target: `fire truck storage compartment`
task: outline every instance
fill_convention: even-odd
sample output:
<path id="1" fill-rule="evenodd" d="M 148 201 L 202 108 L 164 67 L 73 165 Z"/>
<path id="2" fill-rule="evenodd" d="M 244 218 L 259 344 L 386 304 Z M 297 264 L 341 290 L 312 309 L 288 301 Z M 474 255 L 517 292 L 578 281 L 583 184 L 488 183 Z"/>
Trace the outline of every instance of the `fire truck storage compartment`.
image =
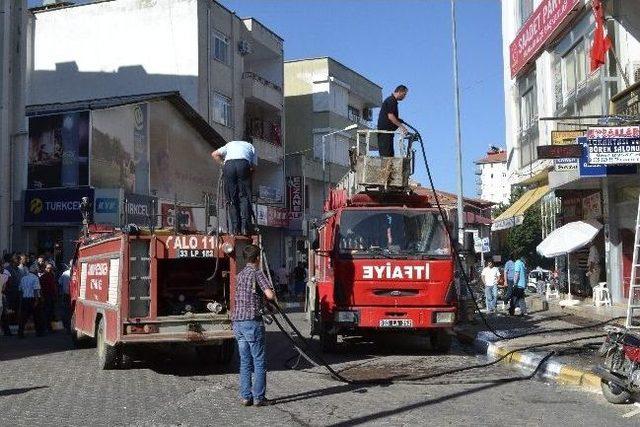
<path id="1" fill-rule="evenodd" d="M 229 258 L 220 258 L 217 272 L 215 277 L 208 281 L 215 269 L 216 258 L 178 258 L 176 259 L 159 259 L 157 272 L 158 294 L 158 316 L 174 316 L 189 313 L 213 313 L 206 306 L 210 303 L 218 303 L 222 305 L 222 314 L 229 308 L 229 285 L 226 273 L 229 269 Z"/>

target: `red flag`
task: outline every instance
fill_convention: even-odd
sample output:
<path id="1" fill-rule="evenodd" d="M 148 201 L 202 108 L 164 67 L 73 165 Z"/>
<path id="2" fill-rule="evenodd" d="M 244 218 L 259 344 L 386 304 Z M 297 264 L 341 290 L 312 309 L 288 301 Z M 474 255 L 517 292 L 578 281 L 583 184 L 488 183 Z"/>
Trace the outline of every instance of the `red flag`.
<path id="1" fill-rule="evenodd" d="M 593 43 L 591 48 L 590 57 L 591 61 L 590 66 L 590 71 L 593 72 L 606 62 L 606 53 L 612 47 L 611 39 L 607 36 L 605 36 L 604 21 L 604 9 L 601 0 L 592 0 L 592 7 L 595 18 L 595 27 Z"/>

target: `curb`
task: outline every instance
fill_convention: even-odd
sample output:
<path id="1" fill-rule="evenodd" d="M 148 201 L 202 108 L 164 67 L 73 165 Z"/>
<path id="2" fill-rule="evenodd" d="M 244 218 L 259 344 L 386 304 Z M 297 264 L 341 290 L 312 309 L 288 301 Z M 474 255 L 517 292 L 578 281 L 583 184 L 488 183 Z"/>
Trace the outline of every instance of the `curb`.
<path id="1" fill-rule="evenodd" d="M 601 378 L 593 373 L 562 363 L 551 361 L 547 361 L 541 365 L 538 371 L 538 376 L 555 382 L 561 385 L 578 388 L 584 391 L 592 393 L 601 393 Z M 470 331 L 462 330 L 457 330 L 456 334 L 459 340 L 464 343 L 472 343 L 475 348 L 493 360 L 496 360 L 513 351 L 510 347 L 499 346 L 489 340 L 478 337 L 472 336 Z M 501 362 L 519 367 L 526 370 L 532 371 L 537 368 L 545 356 L 527 351 L 515 351 L 504 358 Z"/>

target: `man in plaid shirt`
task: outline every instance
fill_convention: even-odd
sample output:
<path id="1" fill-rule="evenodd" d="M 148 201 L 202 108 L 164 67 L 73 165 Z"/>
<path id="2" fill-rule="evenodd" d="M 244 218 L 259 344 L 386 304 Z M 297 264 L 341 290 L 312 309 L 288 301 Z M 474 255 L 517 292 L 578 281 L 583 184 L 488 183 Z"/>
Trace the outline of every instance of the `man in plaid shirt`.
<path id="1" fill-rule="evenodd" d="M 265 398 L 266 390 L 265 328 L 262 317 L 263 298 L 274 301 L 276 297 L 273 288 L 266 276 L 259 268 L 260 248 L 255 245 L 248 245 L 242 250 L 247 266 L 237 275 L 234 303 L 231 318 L 233 325 L 233 331 L 238 343 L 240 359 L 240 391 L 241 403 L 245 406 L 268 406 L 271 402 Z M 252 371 L 256 375 L 252 391 Z"/>

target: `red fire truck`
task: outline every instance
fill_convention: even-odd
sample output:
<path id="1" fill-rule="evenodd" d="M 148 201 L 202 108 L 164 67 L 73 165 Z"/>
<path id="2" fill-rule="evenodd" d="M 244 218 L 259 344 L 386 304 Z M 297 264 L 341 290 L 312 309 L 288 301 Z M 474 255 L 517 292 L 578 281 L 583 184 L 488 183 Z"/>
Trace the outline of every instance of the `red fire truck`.
<path id="1" fill-rule="evenodd" d="M 338 335 L 378 335 L 383 331 L 398 333 L 429 333 L 432 348 L 441 352 L 448 352 L 451 342 L 449 331 L 456 320 L 457 303 L 452 252 L 444 224 L 429 192 L 410 187 L 408 181 L 413 165 L 413 154 L 407 149 L 405 156 L 396 158 L 378 158 L 356 152 L 352 157 L 352 169 L 336 189 L 332 189 L 324 206 L 324 216 L 315 231 L 309 259 L 308 318 L 312 335 L 319 335 L 322 348 L 329 351 L 336 345 Z M 369 152 L 369 131 L 360 131 L 367 137 L 365 154 Z M 357 148 L 361 145 L 359 131 Z"/>
<path id="2" fill-rule="evenodd" d="M 233 296 L 236 273 L 242 266 L 236 256 L 252 239 L 227 235 L 216 236 L 197 234 L 138 230 L 128 233 L 119 230 L 95 228 L 79 243 L 73 263 L 71 286 L 72 338 L 76 344 L 94 343 L 97 348 L 97 356 L 100 368 L 107 369 L 126 365 L 130 359 L 131 352 L 143 346 L 176 345 L 193 346 L 203 362 L 227 363 L 233 354 L 234 344 L 229 313 Z"/>

